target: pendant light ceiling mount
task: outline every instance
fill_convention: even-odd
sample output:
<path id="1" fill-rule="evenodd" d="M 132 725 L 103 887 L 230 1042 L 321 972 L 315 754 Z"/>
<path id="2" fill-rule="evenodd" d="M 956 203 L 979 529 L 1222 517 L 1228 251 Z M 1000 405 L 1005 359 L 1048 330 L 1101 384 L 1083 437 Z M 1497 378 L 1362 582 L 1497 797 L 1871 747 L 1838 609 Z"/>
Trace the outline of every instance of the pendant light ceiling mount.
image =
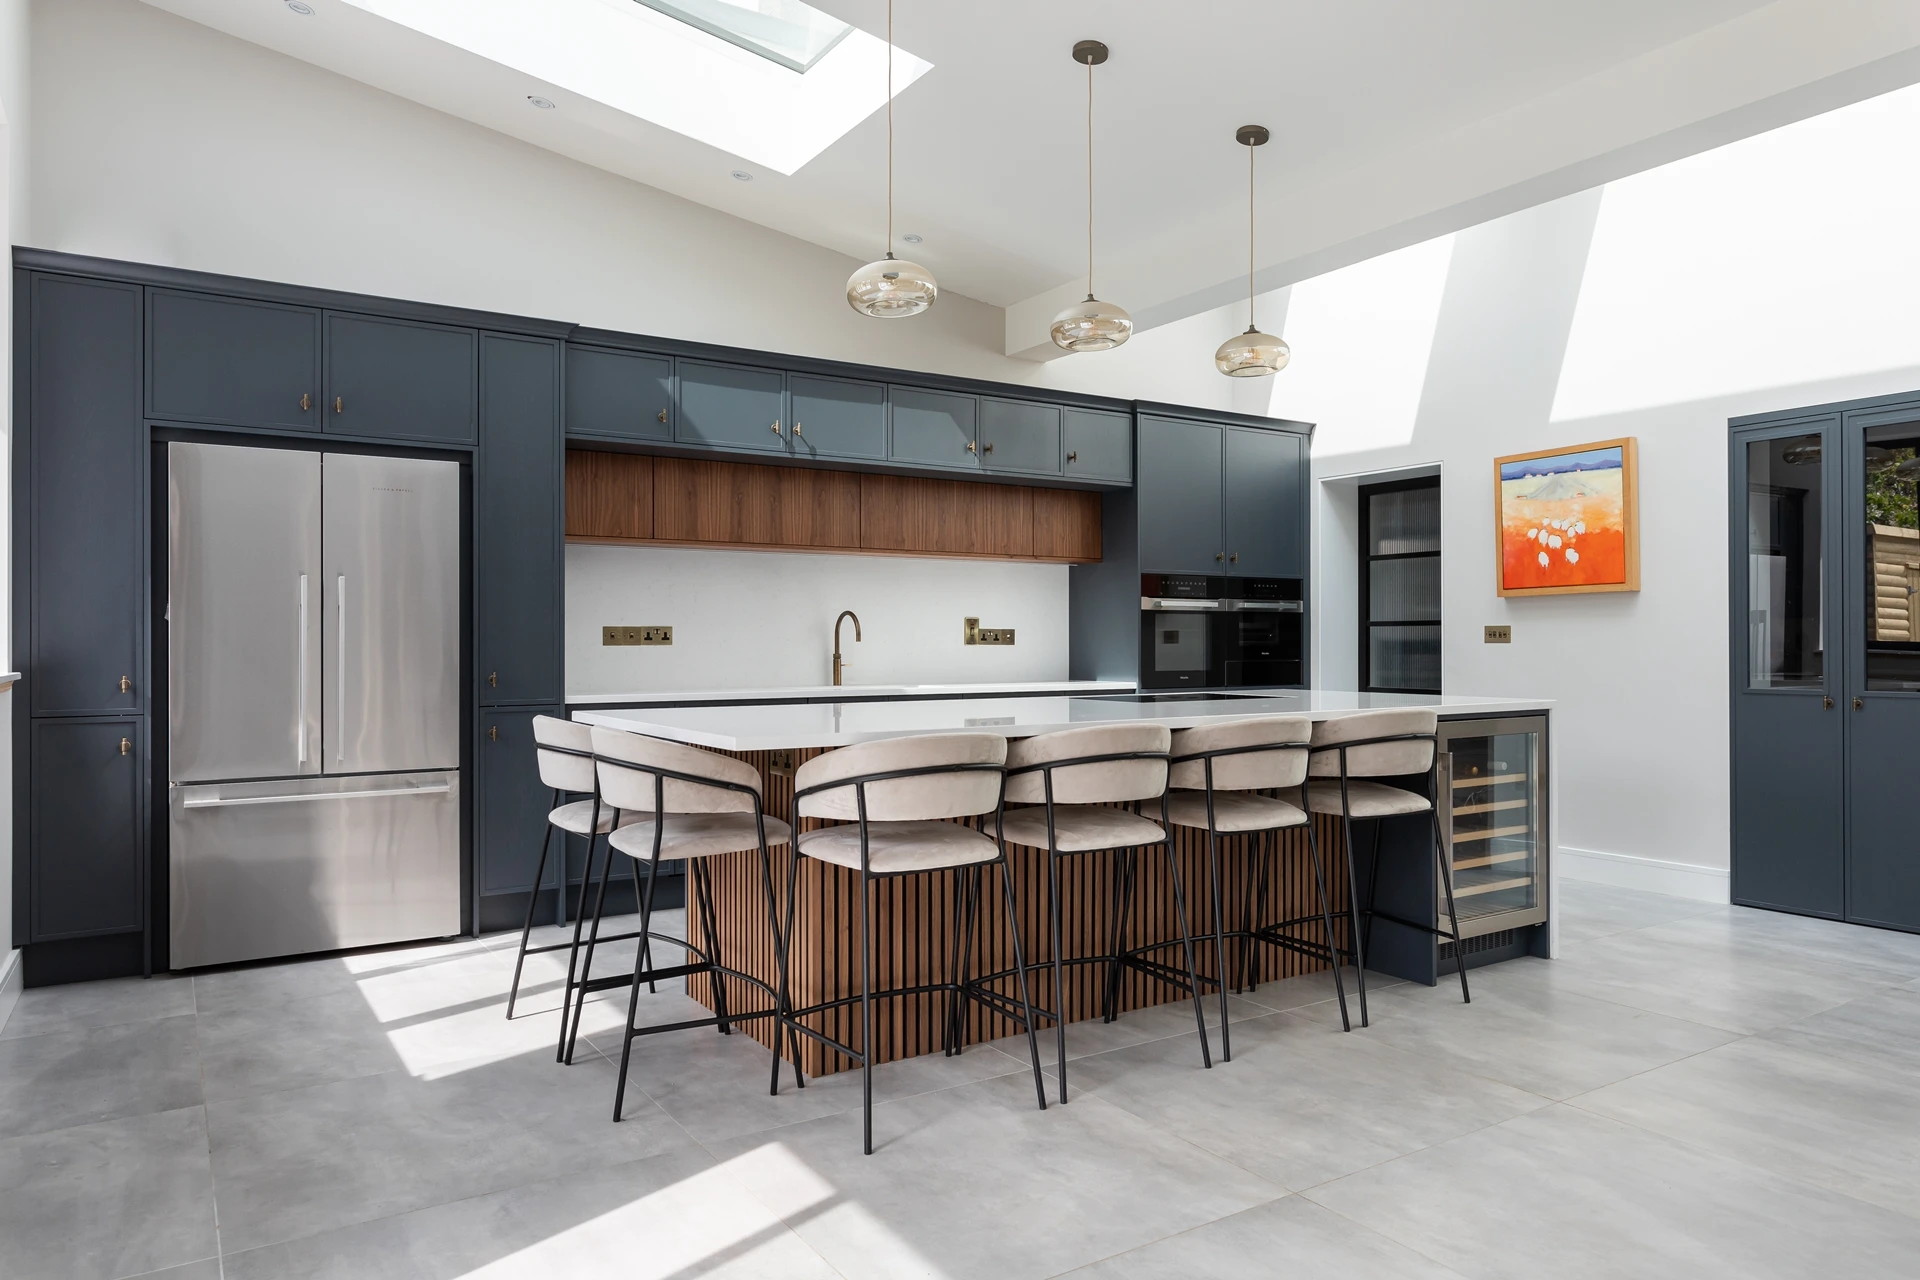
<path id="1" fill-rule="evenodd" d="M 1246 331 L 1222 344 L 1216 351 L 1216 368 L 1223 374 L 1236 377 L 1269 376 L 1286 367 L 1290 359 L 1290 348 L 1283 339 L 1260 331 L 1254 321 L 1254 159 L 1255 149 L 1270 141 L 1271 133 L 1265 126 L 1249 124 L 1236 129 L 1235 141 L 1248 149 L 1249 179 L 1248 291 L 1249 295 L 1249 325 Z"/>
<path id="2" fill-rule="evenodd" d="M 893 252 L 893 169 L 894 165 L 893 66 L 894 57 L 892 0 L 887 1 L 887 251 L 884 258 L 861 267 L 849 278 L 846 292 L 849 305 L 862 314 L 876 318 L 905 318 L 925 312 L 938 298 L 938 285 L 931 272 L 918 263 L 896 258 Z"/>
<path id="3" fill-rule="evenodd" d="M 1134 325 L 1131 317 L 1122 307 L 1097 300 L 1093 291 L 1093 126 L 1094 118 L 1092 69 L 1108 60 L 1110 51 L 1104 43 L 1096 40 L 1080 40 L 1072 48 L 1073 60 L 1088 68 L 1087 99 L 1088 194 L 1087 234 L 1088 240 L 1088 293 L 1084 301 L 1067 307 L 1056 316 L 1050 329 L 1054 344 L 1069 352 L 1108 350 L 1123 344 L 1131 335 Z"/>

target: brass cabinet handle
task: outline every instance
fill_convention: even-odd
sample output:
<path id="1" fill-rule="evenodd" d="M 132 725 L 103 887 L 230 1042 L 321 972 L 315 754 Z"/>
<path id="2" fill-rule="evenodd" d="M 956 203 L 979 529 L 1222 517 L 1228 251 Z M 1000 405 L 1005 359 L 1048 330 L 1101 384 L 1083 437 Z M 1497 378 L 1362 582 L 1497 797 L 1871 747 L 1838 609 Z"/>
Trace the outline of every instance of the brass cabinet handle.
<path id="1" fill-rule="evenodd" d="M 987 442 L 984 447 L 984 453 L 989 454 L 993 453 L 994 446 L 992 442 Z"/>
<path id="2" fill-rule="evenodd" d="M 799 438 L 802 434 L 802 424 L 796 421 L 792 429 L 793 435 Z"/>
<path id="3" fill-rule="evenodd" d="M 343 413 L 344 409 L 343 402 L 343 396 L 336 396 L 334 407 L 336 414 Z"/>
<path id="4" fill-rule="evenodd" d="M 784 437 L 784 435 L 781 424 L 779 420 L 775 420 L 771 425 L 771 429 L 773 434 Z"/>
<path id="5" fill-rule="evenodd" d="M 490 727 L 488 733 L 489 740 L 497 742 L 499 737 L 497 725 Z"/>
<path id="6" fill-rule="evenodd" d="M 490 687 L 498 688 L 498 672 L 490 672 L 488 679 Z"/>
<path id="7" fill-rule="evenodd" d="M 657 417 L 659 422 L 665 424 L 668 420 L 668 415 L 667 410 L 663 408 L 658 413 Z"/>
<path id="8" fill-rule="evenodd" d="M 120 741 L 120 755 L 124 757 L 130 755 L 132 745 L 130 739 L 126 737 L 122 737 Z"/>
<path id="9" fill-rule="evenodd" d="M 119 691 L 124 694 L 130 692 L 132 685 L 130 677 L 124 676 L 119 679 Z"/>
<path id="10" fill-rule="evenodd" d="M 1215 558 L 1216 562 L 1224 561 L 1224 553 L 1216 553 Z"/>
<path id="11" fill-rule="evenodd" d="M 1823 696 L 1823 705 L 1824 709 L 1832 709 L 1834 705 L 1834 702 L 1831 696 Z"/>
<path id="12" fill-rule="evenodd" d="M 1235 553 L 1231 553 L 1228 557 L 1229 563 L 1237 563 L 1239 556 L 1237 552 Z"/>
<path id="13" fill-rule="evenodd" d="M 971 454 L 977 454 L 978 450 L 976 442 L 969 440 L 966 445 L 966 450 Z"/>
<path id="14" fill-rule="evenodd" d="M 1070 451 L 1066 456 L 1066 460 L 1069 464 L 1077 461 L 1077 451 Z"/>
<path id="15" fill-rule="evenodd" d="M 1861 712 L 1864 708 L 1864 702 L 1862 698 L 1855 696 L 1852 700 L 1853 709 Z"/>
<path id="16" fill-rule="evenodd" d="M 312 403 L 311 393 L 303 393 L 299 402 L 299 406 L 303 412 L 311 411 Z"/>

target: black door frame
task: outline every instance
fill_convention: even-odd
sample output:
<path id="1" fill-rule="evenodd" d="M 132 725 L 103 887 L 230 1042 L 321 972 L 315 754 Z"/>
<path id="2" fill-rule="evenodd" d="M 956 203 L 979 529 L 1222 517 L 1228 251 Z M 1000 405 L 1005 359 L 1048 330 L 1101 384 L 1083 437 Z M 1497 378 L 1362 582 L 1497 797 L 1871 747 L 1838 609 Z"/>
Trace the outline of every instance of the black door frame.
<path id="1" fill-rule="evenodd" d="M 1441 477 L 1437 474 L 1359 486 L 1357 498 L 1359 509 L 1359 564 L 1357 605 L 1358 685 L 1361 692 L 1391 692 L 1440 694 L 1443 689 L 1376 689 L 1372 682 L 1370 634 L 1373 625 L 1370 583 L 1372 562 L 1376 559 L 1405 559 L 1430 558 L 1444 562 L 1444 546 L 1436 551 L 1376 557 L 1370 554 L 1371 536 L 1371 499 L 1375 494 L 1431 488 L 1439 493 Z M 1441 617 L 1433 620 L 1433 628 L 1444 644 L 1444 593 L 1443 589 Z M 1405 624 L 1406 619 L 1381 625 Z"/>

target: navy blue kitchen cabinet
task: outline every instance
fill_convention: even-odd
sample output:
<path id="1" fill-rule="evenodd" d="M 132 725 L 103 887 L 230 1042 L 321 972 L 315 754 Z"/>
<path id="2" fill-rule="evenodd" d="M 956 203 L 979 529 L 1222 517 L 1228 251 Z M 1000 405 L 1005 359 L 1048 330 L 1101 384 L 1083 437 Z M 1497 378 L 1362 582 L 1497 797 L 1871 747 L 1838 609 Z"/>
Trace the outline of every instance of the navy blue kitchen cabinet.
<path id="1" fill-rule="evenodd" d="M 1228 575 L 1297 578 L 1305 575 L 1306 526 L 1306 440 L 1288 432 L 1232 426 L 1224 428 L 1224 505 Z"/>
<path id="2" fill-rule="evenodd" d="M 481 897 L 533 892 L 533 879 L 552 804 L 552 792 L 539 779 L 532 722 L 537 715 L 565 716 L 563 707 L 486 708 L 477 720 L 478 738 L 475 751 L 476 883 Z M 557 833 L 540 888 L 551 890 L 558 881 L 562 858 Z M 524 914 L 525 897 L 518 904 Z"/>
<path id="3" fill-rule="evenodd" d="M 1138 472 L 1136 482 L 1138 504 L 1141 571 L 1151 573 L 1219 574 L 1225 571 L 1225 545 L 1223 499 L 1223 427 L 1212 423 L 1144 415 L 1138 421 Z"/>
<path id="4" fill-rule="evenodd" d="M 564 445 L 560 420 L 560 344 L 552 340 L 487 333 L 481 337 L 481 444 L 475 489 L 476 635 L 480 697 L 482 704 L 557 703 L 562 697 L 564 581 L 563 510 Z"/>
<path id="5" fill-rule="evenodd" d="M 147 412 L 149 417 L 205 424 L 315 431 L 321 425 L 321 312 L 316 309 L 153 287 L 147 291 Z"/>
<path id="6" fill-rule="evenodd" d="M 325 316 L 326 383 L 322 416 L 324 431 L 345 435 L 427 443 L 472 444 L 477 432 L 478 335 L 474 330 L 330 311 Z"/>
<path id="7" fill-rule="evenodd" d="M 788 375 L 791 421 L 790 449 L 794 456 L 818 460 L 836 459 L 883 460 L 887 457 L 887 417 L 886 388 L 883 384 L 797 374 Z"/>
<path id="8" fill-rule="evenodd" d="M 787 419 L 785 401 L 785 375 L 777 370 L 683 359 L 678 362 L 680 404 L 674 439 L 681 444 L 784 454 L 787 450 Z"/>
<path id="9" fill-rule="evenodd" d="M 144 550 L 146 445 L 141 417 L 142 291 L 138 286 L 35 273 L 25 277 L 20 294 L 29 349 L 19 393 L 24 401 L 24 430 L 16 432 L 16 538 L 28 555 L 23 594 L 17 595 L 15 652 L 24 656 L 25 693 L 32 715 L 138 713 L 145 708 L 144 619 L 147 575 Z"/>
<path id="10" fill-rule="evenodd" d="M 30 933 L 21 941 L 44 942 L 139 931 L 143 926 L 141 892 L 143 884 L 142 797 L 145 790 L 143 720 L 135 718 L 68 718 L 34 719 L 29 730 L 32 785 L 26 797 L 30 843 Z"/>
<path id="11" fill-rule="evenodd" d="M 603 441 L 664 442 L 674 439 L 673 360 L 669 357 L 573 345 L 568 345 L 566 369 L 566 435 Z"/>
<path id="12" fill-rule="evenodd" d="M 1062 442 L 1062 412 L 1060 406 L 985 397 L 980 400 L 980 457 L 983 470 L 1055 477 L 1061 474 Z"/>
<path id="13" fill-rule="evenodd" d="M 1067 479 L 1129 484 L 1133 478 L 1133 422 L 1130 415 L 1068 407 L 1064 410 L 1062 475 Z"/>
<path id="14" fill-rule="evenodd" d="M 977 470 L 979 466 L 978 446 L 979 400 L 973 396 L 894 385 L 890 387 L 891 459 L 897 462 L 940 467 Z"/>

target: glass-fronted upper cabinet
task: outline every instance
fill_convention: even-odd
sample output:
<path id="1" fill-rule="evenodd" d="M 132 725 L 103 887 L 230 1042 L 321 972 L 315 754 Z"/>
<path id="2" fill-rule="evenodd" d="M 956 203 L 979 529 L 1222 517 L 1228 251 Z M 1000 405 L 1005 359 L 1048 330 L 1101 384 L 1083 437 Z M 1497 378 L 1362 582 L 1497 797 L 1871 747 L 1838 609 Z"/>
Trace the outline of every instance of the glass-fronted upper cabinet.
<path id="1" fill-rule="evenodd" d="M 1463 938 L 1543 922 L 1547 915 L 1545 721 L 1542 717 L 1505 718 L 1441 723 L 1443 829 L 1450 830 L 1453 889 Z M 1444 894 L 1437 907 L 1444 922 Z"/>
<path id="2" fill-rule="evenodd" d="M 1869 690 L 1920 691 L 1920 510 L 1920 422 L 1867 428 L 1864 443 L 1864 511 L 1866 527 L 1865 656 L 1865 687 Z"/>
<path id="3" fill-rule="evenodd" d="M 1441 545 L 1439 480 L 1437 476 L 1364 487 L 1360 491 L 1362 522 L 1360 577 L 1361 617 L 1359 667 L 1363 691 L 1441 693 Z"/>
<path id="4" fill-rule="evenodd" d="M 1810 435 L 1751 440 L 1747 444 L 1746 538 L 1748 583 L 1748 687 L 1753 688 L 1817 688 L 1824 682 L 1826 642 L 1822 623 L 1825 580 L 1823 571 L 1822 436 Z"/>

